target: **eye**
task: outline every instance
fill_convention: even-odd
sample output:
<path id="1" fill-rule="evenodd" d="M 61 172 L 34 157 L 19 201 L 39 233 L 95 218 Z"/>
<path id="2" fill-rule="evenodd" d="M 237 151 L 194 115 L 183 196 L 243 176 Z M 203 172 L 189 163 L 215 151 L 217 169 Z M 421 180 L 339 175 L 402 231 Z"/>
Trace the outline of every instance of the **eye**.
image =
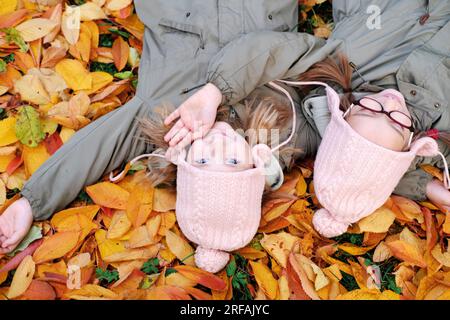
<path id="1" fill-rule="evenodd" d="M 198 164 L 203 165 L 208 163 L 208 160 L 203 158 L 202 159 L 196 160 L 194 161 Z"/>
<path id="2" fill-rule="evenodd" d="M 229 165 L 238 165 L 240 162 L 236 159 L 229 159 L 225 162 Z"/>

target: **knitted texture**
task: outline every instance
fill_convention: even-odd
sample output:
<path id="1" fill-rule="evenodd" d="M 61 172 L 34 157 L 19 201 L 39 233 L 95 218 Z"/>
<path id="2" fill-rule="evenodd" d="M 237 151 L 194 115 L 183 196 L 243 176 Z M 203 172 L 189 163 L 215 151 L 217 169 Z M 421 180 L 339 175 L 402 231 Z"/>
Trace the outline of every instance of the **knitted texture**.
<path id="1" fill-rule="evenodd" d="M 416 155 L 431 156 L 437 155 L 439 151 L 437 143 L 432 138 L 423 138 L 416 141 L 409 152 L 396 152 L 382 147 L 367 140 L 354 131 L 350 125 L 344 120 L 342 111 L 339 110 L 339 97 L 335 91 L 327 86 L 329 108 L 332 114 L 331 121 L 326 130 L 316 158 L 314 170 L 314 184 L 315 192 L 320 203 L 326 210 L 319 211 L 313 221 L 314 226 L 318 232 L 327 237 L 332 237 L 344 234 L 348 226 L 371 214 L 385 203 L 409 167 Z"/>
<path id="2" fill-rule="evenodd" d="M 260 222 L 262 197 L 265 184 L 265 176 L 259 168 L 238 172 L 215 172 L 199 169 L 182 160 L 178 162 L 177 179 L 177 191 L 176 214 L 178 223 L 183 233 L 188 239 L 202 247 L 204 251 L 198 252 L 196 260 L 200 263 L 199 267 L 215 270 L 224 264 L 224 255 L 218 254 L 216 250 L 229 252 L 243 247 L 249 243 L 256 233 Z M 209 251 L 205 249 L 214 249 Z M 208 254 L 212 255 L 207 258 Z"/>
<path id="3" fill-rule="evenodd" d="M 200 246 L 198 246 L 194 256 L 196 264 L 199 268 L 212 273 L 216 273 L 225 267 L 229 260 L 230 255 L 226 252 L 218 250 L 211 249 L 207 249 Z"/>

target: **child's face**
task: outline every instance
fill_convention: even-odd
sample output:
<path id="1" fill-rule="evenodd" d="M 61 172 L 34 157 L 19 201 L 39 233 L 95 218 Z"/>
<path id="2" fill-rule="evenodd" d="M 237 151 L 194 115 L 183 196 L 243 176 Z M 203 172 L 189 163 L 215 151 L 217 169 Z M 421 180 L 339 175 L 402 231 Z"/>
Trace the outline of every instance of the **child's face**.
<path id="1" fill-rule="evenodd" d="M 252 158 L 251 148 L 244 138 L 240 135 L 228 124 L 224 122 L 216 122 L 215 124 L 205 137 L 194 141 L 191 146 L 188 152 L 186 161 L 196 167 L 206 170 L 220 172 L 232 172 L 248 170 L 253 168 L 254 164 Z"/>
<path id="2" fill-rule="evenodd" d="M 355 131 L 368 140 L 390 150 L 399 151 L 403 151 L 407 146 L 411 133 L 409 130 L 396 123 L 383 113 L 377 113 L 364 109 L 357 105 L 355 105 L 346 119 Z M 368 96 L 382 104 L 386 112 L 397 110 L 404 113 L 409 116 L 411 115 L 406 106 L 405 100 L 402 94 L 396 90 L 388 89 L 377 94 Z"/>

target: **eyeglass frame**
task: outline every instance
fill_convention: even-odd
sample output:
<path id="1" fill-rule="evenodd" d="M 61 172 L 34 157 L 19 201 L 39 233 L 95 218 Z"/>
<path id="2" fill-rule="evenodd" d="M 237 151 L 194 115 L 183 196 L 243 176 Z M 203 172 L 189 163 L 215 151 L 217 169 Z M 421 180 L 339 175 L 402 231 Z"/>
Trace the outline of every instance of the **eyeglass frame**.
<path id="1" fill-rule="evenodd" d="M 351 104 L 350 106 L 346 111 L 343 116 L 344 119 L 348 116 L 352 109 L 355 105 L 359 106 L 364 109 L 372 112 L 384 114 L 391 120 L 402 127 L 403 128 L 408 130 L 412 133 L 411 134 L 408 144 L 407 149 L 410 149 L 414 135 L 415 131 L 415 129 L 412 117 L 407 115 L 404 113 L 400 111 L 396 110 L 390 111 L 391 112 L 386 111 L 382 103 L 381 104 L 378 100 L 368 97 L 364 97 L 360 99 Z M 397 112 L 402 114 L 409 118 L 411 121 L 411 126 L 408 127 L 394 119 L 391 115 L 391 114 L 395 112 Z M 382 109 L 378 111 L 370 108 L 361 104 L 361 100 L 363 100 L 364 99 L 368 99 L 373 101 L 379 104 L 381 108 Z"/>

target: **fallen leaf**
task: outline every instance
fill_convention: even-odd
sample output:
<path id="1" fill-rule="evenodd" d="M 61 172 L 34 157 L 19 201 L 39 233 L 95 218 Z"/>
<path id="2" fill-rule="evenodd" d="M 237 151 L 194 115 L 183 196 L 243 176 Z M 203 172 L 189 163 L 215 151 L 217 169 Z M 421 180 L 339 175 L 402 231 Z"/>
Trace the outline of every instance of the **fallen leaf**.
<path id="1" fill-rule="evenodd" d="M 33 253 L 33 259 L 37 265 L 38 264 L 62 257 L 73 249 L 77 245 L 78 241 L 81 231 L 69 231 L 67 232 L 59 232 L 45 239 L 39 248 Z"/>
<path id="2" fill-rule="evenodd" d="M 53 28 L 57 26 L 57 23 L 51 20 L 47 19 L 39 18 L 31 19 L 24 22 L 17 26 L 16 29 L 22 37 L 24 41 L 29 41 L 27 42 L 33 41 L 39 39 L 43 37 L 50 32 Z"/>
<path id="3" fill-rule="evenodd" d="M 165 234 L 168 247 L 175 255 L 179 260 L 186 264 L 191 266 L 195 266 L 194 253 L 194 249 L 190 246 L 188 242 L 173 232 L 168 229 Z"/>
<path id="4" fill-rule="evenodd" d="M 107 239 L 117 239 L 121 237 L 127 233 L 129 231 L 131 227 L 131 223 L 128 218 L 126 212 L 122 211 L 117 211 L 113 216 L 112 220 L 107 233 Z"/>
<path id="5" fill-rule="evenodd" d="M 115 65 L 118 71 L 119 71 L 123 70 L 127 63 L 130 50 L 129 46 L 127 42 L 123 40 L 123 38 L 119 36 L 114 42 L 113 44 L 112 51 L 114 62 Z"/>
<path id="6" fill-rule="evenodd" d="M 121 210 L 126 210 L 128 201 L 130 195 L 127 191 L 116 185 L 112 183 L 108 182 L 101 182 L 94 185 L 88 186 L 86 189 L 86 191 L 96 204 L 110 208 Z"/>
<path id="7" fill-rule="evenodd" d="M 224 280 L 219 277 L 212 274 L 203 270 L 186 265 L 180 265 L 173 268 L 185 277 L 198 283 L 210 289 L 220 291 L 226 290 L 227 286 Z"/>
<path id="8" fill-rule="evenodd" d="M 387 232 L 395 220 L 395 214 L 390 210 L 386 208 L 382 207 L 374 212 L 373 214 L 363 219 L 358 222 L 359 231 L 362 233 L 364 232 L 381 233 Z"/>
<path id="9" fill-rule="evenodd" d="M 15 273 L 10 287 L 7 294 L 8 299 L 16 298 L 21 295 L 27 290 L 30 285 L 32 281 L 35 270 L 35 263 L 30 255 L 27 255 L 22 261 L 18 267 Z"/>

